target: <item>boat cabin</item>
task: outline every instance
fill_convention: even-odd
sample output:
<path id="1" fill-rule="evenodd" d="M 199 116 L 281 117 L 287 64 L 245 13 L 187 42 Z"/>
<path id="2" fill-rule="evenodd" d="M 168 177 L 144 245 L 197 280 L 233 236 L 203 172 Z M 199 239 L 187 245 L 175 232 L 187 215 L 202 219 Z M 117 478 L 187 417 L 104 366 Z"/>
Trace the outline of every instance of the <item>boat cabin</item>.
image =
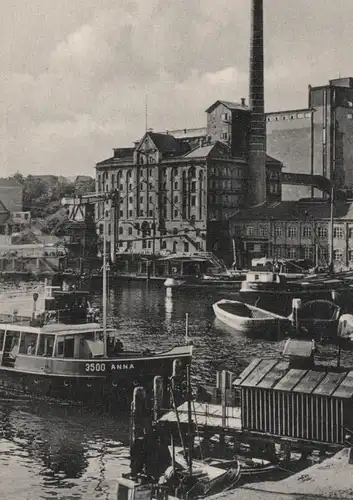
<path id="1" fill-rule="evenodd" d="M 277 273 L 272 272 L 260 271 L 252 271 L 247 273 L 246 274 L 246 279 L 245 277 L 246 282 L 250 282 L 271 283 L 280 283 L 284 282 L 284 278 Z"/>
<path id="2" fill-rule="evenodd" d="M 63 359 L 98 359 L 104 357 L 104 337 L 103 330 L 99 324 L 92 323 L 90 324 L 75 325 L 52 324 L 41 327 L 26 326 L 19 324 L 4 324 L 0 326 L 0 348 L 1 364 L 10 366 L 15 364 L 16 359 L 26 358 L 30 356 Z M 113 354 L 117 354 L 117 348 Z"/>

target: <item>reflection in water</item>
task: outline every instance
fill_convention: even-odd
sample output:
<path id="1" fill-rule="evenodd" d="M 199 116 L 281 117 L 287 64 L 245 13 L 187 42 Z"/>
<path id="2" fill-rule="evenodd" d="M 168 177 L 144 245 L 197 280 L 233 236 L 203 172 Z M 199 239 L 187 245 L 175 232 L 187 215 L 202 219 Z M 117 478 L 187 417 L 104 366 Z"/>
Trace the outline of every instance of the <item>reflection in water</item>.
<path id="1" fill-rule="evenodd" d="M 54 497 L 58 500 L 115 500 L 117 474 L 128 469 L 128 415 L 101 415 L 88 409 L 43 402 L 35 403 L 29 399 L 5 399 L 0 393 L 0 499 L 50 500 Z M 228 291 L 204 290 L 175 290 L 169 295 L 162 283 L 116 283 L 112 284 L 109 296 L 109 326 L 115 326 L 125 346 L 141 350 L 141 346 L 153 350 L 162 350 L 184 342 L 185 334 L 185 314 L 189 313 L 189 334 L 195 345 L 192 379 L 194 383 L 214 384 L 216 370 L 226 369 L 238 373 L 255 356 L 276 356 L 282 351 L 284 341 L 276 342 L 260 338 L 253 338 L 237 333 L 215 320 L 212 308 L 213 303 L 223 298 L 229 298 Z M 16 284 L 12 287 L 32 294 L 38 283 Z M 101 285 L 96 283 L 92 287 L 95 294 L 92 305 L 99 306 L 101 298 Z M 352 354 L 342 353 L 342 363 L 352 363 Z M 2 292 L 11 287 L 2 283 Z M 325 352 L 333 352 L 335 348 L 327 347 Z"/>

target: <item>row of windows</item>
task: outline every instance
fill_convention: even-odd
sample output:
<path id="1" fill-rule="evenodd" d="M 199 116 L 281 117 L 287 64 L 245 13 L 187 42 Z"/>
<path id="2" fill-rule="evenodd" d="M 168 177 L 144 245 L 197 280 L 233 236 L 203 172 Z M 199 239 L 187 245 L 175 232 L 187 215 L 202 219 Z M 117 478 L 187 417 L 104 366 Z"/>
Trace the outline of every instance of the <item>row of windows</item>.
<path id="1" fill-rule="evenodd" d="M 315 251 L 313 247 L 308 246 L 299 248 L 294 246 L 290 247 L 277 246 L 273 248 L 276 258 L 286 258 L 295 259 L 300 258 L 309 259 L 313 260 L 315 255 Z M 328 260 L 328 248 L 319 248 L 319 258 L 323 260 Z"/>
<path id="2" fill-rule="evenodd" d="M 209 188 L 212 189 L 222 189 L 226 190 L 239 189 L 242 187 L 242 183 L 238 180 L 210 180 L 209 183 Z"/>
<path id="3" fill-rule="evenodd" d="M 257 229 L 253 226 L 246 226 L 246 232 L 247 236 L 255 236 L 264 237 L 269 235 L 268 227 L 261 226 Z M 300 229 L 296 226 L 287 226 L 287 238 L 297 238 Z M 301 232 L 302 238 L 310 238 L 314 236 L 313 229 L 309 226 L 305 226 L 301 228 Z M 316 231 L 316 237 L 321 238 L 328 238 L 328 229 L 324 227 L 318 227 Z M 281 226 L 275 226 L 273 230 L 274 237 L 282 237 L 284 234 L 284 228 Z M 334 228 L 334 237 L 339 238 L 340 231 L 343 228 Z M 353 227 L 352 229 L 352 238 L 353 236 Z"/>
<path id="4" fill-rule="evenodd" d="M 282 114 L 280 115 L 275 115 L 267 116 L 267 120 L 268 122 L 275 121 L 286 120 L 303 119 L 307 119 L 311 117 L 311 112 L 300 112 L 298 113 L 286 115 Z"/>
<path id="5" fill-rule="evenodd" d="M 233 177 L 242 178 L 243 174 L 243 168 L 231 167 L 224 166 L 220 167 L 212 166 L 210 170 L 210 175 L 213 176 L 218 177 L 222 176 L 229 177 Z"/>

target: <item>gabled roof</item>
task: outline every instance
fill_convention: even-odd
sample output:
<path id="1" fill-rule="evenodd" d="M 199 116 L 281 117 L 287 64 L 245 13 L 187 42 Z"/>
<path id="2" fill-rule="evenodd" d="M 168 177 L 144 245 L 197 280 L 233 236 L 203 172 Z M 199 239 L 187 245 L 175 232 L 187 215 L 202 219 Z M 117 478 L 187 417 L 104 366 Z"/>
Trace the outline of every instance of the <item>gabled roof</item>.
<path id="1" fill-rule="evenodd" d="M 232 102 L 230 101 L 218 100 L 214 103 L 208 108 L 206 110 L 207 113 L 211 112 L 216 107 L 220 104 L 222 104 L 228 108 L 230 110 L 236 110 L 249 111 L 249 107 L 247 105 L 243 105 L 240 103 Z"/>
<path id="2" fill-rule="evenodd" d="M 152 132 L 147 132 L 147 135 L 151 138 L 155 145 L 158 150 L 162 153 L 169 154 L 174 153 L 172 154 L 177 154 L 179 151 L 179 141 L 173 136 L 169 134 L 165 134 Z"/>

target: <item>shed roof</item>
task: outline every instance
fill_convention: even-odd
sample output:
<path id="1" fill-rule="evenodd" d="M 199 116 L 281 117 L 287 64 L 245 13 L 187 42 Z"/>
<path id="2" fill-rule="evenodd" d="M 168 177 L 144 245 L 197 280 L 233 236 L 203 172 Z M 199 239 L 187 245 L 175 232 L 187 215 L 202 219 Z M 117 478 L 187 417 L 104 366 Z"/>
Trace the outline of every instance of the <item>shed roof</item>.
<path id="1" fill-rule="evenodd" d="M 234 386 L 252 388 L 262 388 L 271 389 L 276 391 L 293 392 L 305 394 L 311 394 L 334 397 L 342 399 L 349 399 L 353 397 L 353 371 L 348 369 L 337 369 L 325 366 L 315 366 L 310 369 L 305 368 L 301 369 L 297 369 L 291 368 L 290 363 L 283 359 L 261 359 L 257 358 L 250 363 L 234 382 Z"/>

